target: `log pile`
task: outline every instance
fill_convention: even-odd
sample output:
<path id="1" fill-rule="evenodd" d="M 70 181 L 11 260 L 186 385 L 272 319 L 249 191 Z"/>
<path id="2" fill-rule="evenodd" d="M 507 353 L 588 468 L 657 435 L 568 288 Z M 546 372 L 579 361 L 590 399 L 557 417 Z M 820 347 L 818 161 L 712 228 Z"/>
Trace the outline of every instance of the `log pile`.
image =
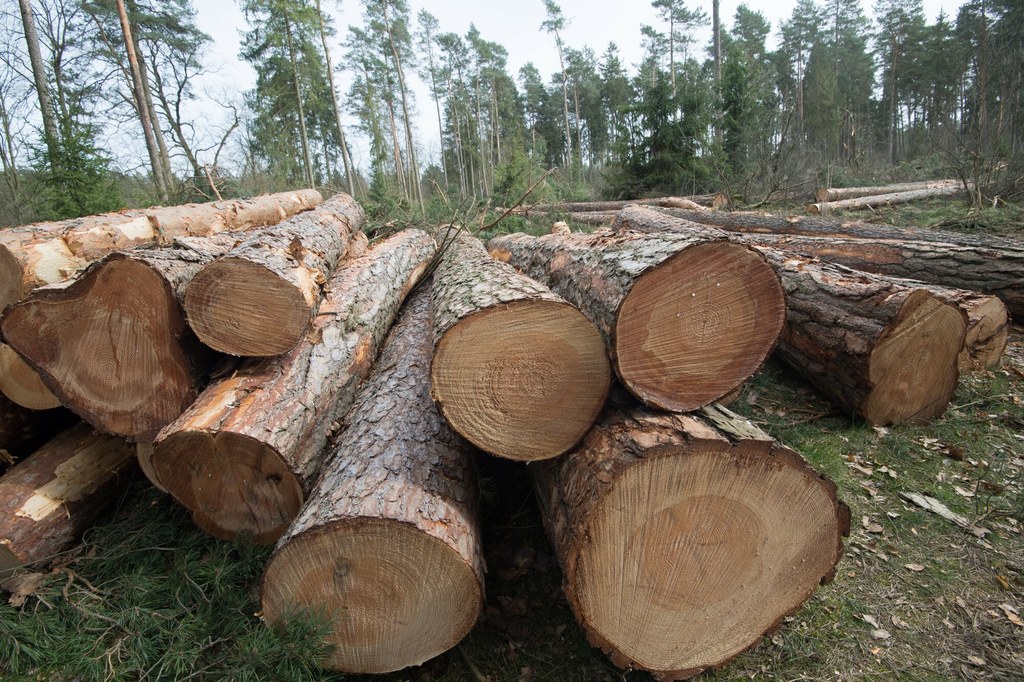
<path id="1" fill-rule="evenodd" d="M 0 572 L 11 572 L 61 550 L 137 458 L 148 478 L 189 510 L 198 526 L 218 538 L 276 544 L 263 576 L 260 596 L 264 620 L 276 625 L 307 608 L 330 620 L 325 667 L 353 674 L 390 672 L 421 663 L 455 646 L 474 625 L 484 604 L 484 576 L 474 461 L 485 454 L 530 463 L 537 500 L 563 576 L 566 596 L 587 637 L 617 664 L 673 680 L 723 665 L 776 629 L 835 573 L 850 516 L 831 483 L 794 452 L 717 403 L 754 375 L 773 351 L 800 370 L 844 411 L 875 423 L 918 422 L 941 413 L 958 379 L 958 362 L 989 363 L 1000 332 L 993 297 L 862 273 L 782 247 L 800 235 L 741 235 L 667 214 L 666 210 L 721 216 L 705 210 L 622 207 L 614 230 L 581 235 L 561 226 L 545 236 L 503 235 L 486 245 L 454 227 L 431 234 L 410 228 L 369 248 L 361 237 L 362 211 L 350 197 L 340 196 L 278 225 L 244 233 L 178 237 L 156 246 L 107 253 L 69 281 L 34 288 L 0 320 L 4 339 L 55 396 L 97 429 L 82 424 L 9 469 L 0 486 L 0 544 Z M 32 431 L 14 405 L 2 417 L 13 433 Z M 906 243 L 973 248 L 987 248 L 918 239 Z M 977 353 L 964 342 L 969 328 L 977 330 Z M 100 455 L 86 465 L 82 451 Z"/>
<path id="2" fill-rule="evenodd" d="M 867 210 L 908 203 L 936 197 L 954 196 L 963 192 L 962 184 L 954 180 L 942 180 L 926 183 L 868 188 L 853 188 L 849 191 L 830 189 L 820 189 L 816 195 L 817 202 L 806 206 L 807 212 L 813 215 L 826 213 L 838 210 Z"/>

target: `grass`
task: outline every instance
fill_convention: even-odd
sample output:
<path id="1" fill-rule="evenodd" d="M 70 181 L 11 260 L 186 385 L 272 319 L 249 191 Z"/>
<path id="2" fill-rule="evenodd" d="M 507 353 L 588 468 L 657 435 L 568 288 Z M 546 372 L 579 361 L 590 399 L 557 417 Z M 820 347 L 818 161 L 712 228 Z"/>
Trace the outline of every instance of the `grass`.
<path id="1" fill-rule="evenodd" d="M 781 365 L 770 363 L 744 390 L 733 406 L 833 478 L 853 513 L 853 526 L 835 581 L 823 587 L 777 633 L 720 670 L 704 674 L 704 680 L 873 680 L 1021 679 L 1024 668 L 1024 626 L 1016 625 L 1003 605 L 1024 610 L 1024 332 L 1019 326 L 1000 368 L 962 380 L 951 409 L 929 425 L 875 429 L 830 411 L 826 402 Z M 560 590 L 561 574 L 544 534 L 524 467 L 482 457 L 485 544 L 488 569 L 486 610 L 477 626 L 458 647 L 420 667 L 385 676 L 362 677 L 323 672 L 316 665 L 324 623 L 309 619 L 271 630 L 259 620 L 258 584 L 271 548 L 216 541 L 194 528 L 185 512 L 140 479 L 132 485 L 111 513 L 39 577 L 42 582 L 18 606 L 0 600 L 0 680 L 450 680 L 645 680 L 647 674 L 617 670 L 584 639 Z M 904 491 L 928 494 L 990 531 L 983 540 L 904 500 Z"/>

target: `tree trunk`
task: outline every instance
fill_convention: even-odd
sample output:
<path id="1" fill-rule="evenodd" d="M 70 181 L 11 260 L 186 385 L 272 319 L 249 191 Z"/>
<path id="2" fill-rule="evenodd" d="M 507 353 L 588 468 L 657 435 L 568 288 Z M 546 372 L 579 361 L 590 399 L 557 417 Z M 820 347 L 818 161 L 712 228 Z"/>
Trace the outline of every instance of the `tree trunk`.
<path id="1" fill-rule="evenodd" d="M 354 171 L 350 161 L 347 143 L 342 122 L 341 109 L 338 99 L 330 51 L 327 40 L 320 0 L 316 0 L 316 8 L 322 45 L 324 50 L 325 64 L 339 139 L 342 159 L 345 170 L 348 192 L 351 196 L 356 197 Z"/>
<path id="2" fill-rule="evenodd" d="M 12 349 L 8 345 L 0 343 L 0 391 L 10 400 L 23 407 L 33 410 L 46 410 L 61 406 L 60 401 L 44 384 L 36 371 L 30 366 Z"/>
<path id="3" fill-rule="evenodd" d="M 421 277 L 436 249 L 432 237 L 418 230 L 409 230 L 389 239 L 336 272 L 312 329 L 298 346 L 282 357 L 249 362 L 228 376 L 215 380 L 191 407 L 158 435 L 151 461 L 158 482 L 192 513 L 195 523 L 206 532 L 223 539 L 246 537 L 258 543 L 274 543 L 299 511 L 317 473 L 325 446 L 352 402 L 355 391 L 369 373 L 372 363 L 405 295 Z"/>
<path id="4" fill-rule="evenodd" d="M 956 363 L 964 342 L 967 317 L 957 306 L 943 302 L 916 283 L 881 278 L 769 248 L 759 248 L 782 281 L 786 298 L 787 320 L 776 352 L 839 406 L 848 412 L 860 414 L 872 424 L 922 423 L 942 413 L 954 393 L 959 375 Z M 701 226 L 637 206 L 620 212 L 616 227 L 623 229 L 701 234 Z"/>
<path id="5" fill-rule="evenodd" d="M 688 415 L 657 414 L 631 406 L 611 405 L 580 447 L 563 457 L 531 467 L 546 529 L 563 570 L 565 595 L 590 642 L 609 654 L 616 666 L 646 669 L 659 679 L 681 679 L 724 664 L 772 633 L 814 593 L 818 585 L 831 580 L 842 553 L 842 535 L 849 533 L 849 509 L 836 498 L 836 485 L 815 471 L 795 452 L 777 443 L 746 420 L 716 405 Z"/>
<path id="6" fill-rule="evenodd" d="M 202 342 L 214 349 L 231 355 L 264 357 L 282 354 L 292 349 L 308 328 L 324 295 L 324 287 L 348 249 L 354 233 L 359 232 L 366 214 L 350 195 L 339 193 L 313 211 L 297 215 L 279 224 L 251 233 L 235 248 L 197 273 L 188 287 L 184 301 L 184 309 L 191 327 Z"/>
<path id="7" fill-rule="evenodd" d="M 135 465 L 133 449 L 121 439 L 97 433 L 83 423 L 62 433 L 6 473 L 0 480 L 0 578 L 7 577 L 20 568 L 51 560 L 75 542 L 105 508 L 117 499 L 120 491 L 129 480 Z"/>
<path id="8" fill-rule="evenodd" d="M 433 325 L 436 348 L 432 368 L 433 396 L 451 427 L 476 446 L 498 457 L 526 461 L 555 457 L 575 445 L 594 422 L 608 393 L 610 371 L 600 335 L 580 312 L 550 290 L 489 257 L 479 239 L 450 230 L 445 235 L 444 253 L 433 282 Z"/>
<path id="9" fill-rule="evenodd" d="M 304 171 L 304 179 L 308 187 L 314 187 L 314 178 L 304 110 L 304 102 L 299 75 L 296 53 L 293 40 L 290 20 L 286 9 L 284 12 L 284 22 L 295 93 Z"/>
<path id="10" fill-rule="evenodd" d="M 608 201 L 578 202 L 567 202 L 540 204 L 518 208 L 514 211 L 519 215 L 544 214 L 554 212 L 579 213 L 617 211 L 630 205 L 643 205 L 656 206 L 664 208 L 691 208 L 691 203 L 710 207 L 725 200 L 722 194 L 708 194 L 683 197 L 664 197 Z"/>
<path id="11" fill-rule="evenodd" d="M 498 237 L 489 242 L 492 254 L 544 283 L 581 309 L 602 334 L 619 378 L 630 391 L 650 405 L 672 411 L 691 411 L 729 393 L 759 369 L 774 346 L 785 319 L 785 303 L 779 280 L 764 258 L 750 247 L 728 242 L 725 233 L 710 228 L 698 235 L 585 234 L 549 235 L 535 238 L 520 234 Z"/>
<path id="12" fill-rule="evenodd" d="M 41 55 L 40 46 L 33 12 L 30 0 L 19 0 L 19 4 L 25 37 L 27 46 L 43 124 L 45 142 L 48 154 L 47 161 L 52 164 L 56 157 L 59 137 L 54 117 L 54 111 L 50 97 L 48 80 Z M 14 162 L 13 155 L 10 162 Z"/>
<path id="13" fill-rule="evenodd" d="M 140 67 L 135 50 L 131 28 L 123 0 L 115 0 L 116 7 L 119 17 L 126 51 L 129 62 L 132 79 L 132 87 L 136 108 L 143 130 L 145 140 L 150 159 L 152 171 L 159 198 L 165 204 L 168 200 L 168 187 L 166 186 L 160 154 L 156 144 L 149 108 L 146 102 Z"/>
<path id="14" fill-rule="evenodd" d="M 960 182 L 955 179 L 941 179 L 917 182 L 900 183 L 883 186 L 838 188 L 818 188 L 815 194 L 815 201 L 820 202 L 833 202 L 847 199 L 881 195 L 941 187 L 960 187 Z"/>
<path id="15" fill-rule="evenodd" d="M 902 204 L 932 198 L 957 195 L 963 192 L 962 186 L 956 185 L 944 187 L 935 187 L 904 192 L 854 198 L 836 201 L 814 203 L 806 206 L 807 212 L 811 214 L 820 214 L 838 210 L 860 210 L 873 209 Z"/>
<path id="16" fill-rule="evenodd" d="M 477 493 L 472 450 L 450 430 L 429 397 L 431 352 L 429 288 L 423 288 L 406 305 L 347 421 L 347 425 L 301 512 L 278 545 L 264 573 L 261 603 L 265 620 L 271 625 L 304 608 L 328 614 L 333 626 L 325 642 L 334 646 L 321 663 L 326 668 L 355 673 L 385 673 L 417 665 L 455 646 L 471 629 L 483 605 L 484 568 L 477 512 Z M 347 607 L 352 604 L 366 605 L 354 611 Z"/>
<path id="17" fill-rule="evenodd" d="M 28 298 L 8 309 L 0 324 L 6 342 L 25 359 L 59 400 L 99 430 L 137 440 L 150 437 L 180 414 L 197 398 L 199 381 L 206 369 L 207 359 L 188 328 L 179 304 L 184 288 L 199 269 L 234 246 L 237 239 L 227 234 L 203 238 L 182 238 L 163 250 L 142 248 L 115 253 L 93 264 L 77 279 L 36 289 Z"/>
<path id="18" fill-rule="evenodd" d="M 323 201 L 320 193 L 312 189 L 259 196 L 255 198 L 124 211 L 55 222 L 41 223 L 0 231 L 0 309 L 19 300 L 38 287 L 63 281 L 84 269 L 87 264 L 114 251 L 136 246 L 166 243 L 179 236 L 204 236 L 225 231 L 249 230 L 277 223 L 290 216 L 313 207 Z"/>

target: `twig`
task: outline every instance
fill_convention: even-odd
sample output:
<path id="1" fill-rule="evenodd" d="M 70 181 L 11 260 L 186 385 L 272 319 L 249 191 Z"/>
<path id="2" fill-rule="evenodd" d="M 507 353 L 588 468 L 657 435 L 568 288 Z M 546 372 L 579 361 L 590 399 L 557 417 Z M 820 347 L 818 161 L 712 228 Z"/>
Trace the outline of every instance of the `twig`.
<path id="1" fill-rule="evenodd" d="M 499 223 L 514 211 L 517 207 L 521 206 L 536 187 L 555 171 L 555 168 L 552 168 L 547 171 L 532 185 L 525 192 L 511 207 L 507 208 L 497 219 L 486 225 L 481 225 L 481 231 L 485 231 L 493 227 Z"/>
<path id="2" fill-rule="evenodd" d="M 218 201 L 222 201 L 223 199 L 213 179 L 209 169 L 209 164 L 204 164 L 203 168 L 210 187 L 214 193 Z"/>

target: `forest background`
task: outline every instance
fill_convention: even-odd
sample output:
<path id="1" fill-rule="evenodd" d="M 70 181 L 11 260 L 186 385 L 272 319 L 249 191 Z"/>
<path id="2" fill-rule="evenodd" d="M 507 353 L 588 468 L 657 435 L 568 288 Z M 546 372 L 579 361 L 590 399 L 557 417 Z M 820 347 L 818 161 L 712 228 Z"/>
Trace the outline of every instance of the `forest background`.
<path id="1" fill-rule="evenodd" d="M 310 186 L 355 194 L 374 216 L 447 217 L 454 207 L 509 205 L 552 168 L 533 199 L 633 198 L 653 194 L 692 194 L 721 190 L 745 206 L 809 193 L 816 186 L 955 176 L 974 189 L 972 200 L 980 206 L 1019 200 L 1024 192 L 1024 91 L 1024 6 L 1017 0 L 973 0 L 929 19 L 922 0 L 879 0 L 867 9 L 859 0 L 799 0 L 775 27 L 764 13 L 740 4 L 732 16 L 719 16 L 718 5 L 655 0 L 636 12 L 653 20 L 617 43 L 593 46 L 569 40 L 574 17 L 553 0 L 536 0 L 538 23 L 532 44 L 503 45 L 470 25 L 464 33 L 449 32 L 432 13 L 401 0 L 349 0 L 343 9 L 335 0 L 244 0 L 238 4 L 245 24 L 237 46 L 216 44 L 199 27 L 197 8 L 190 0 L 10 0 L 0 13 L 0 226 L 78 216 L 129 206 L 176 203 Z M 216 55 L 235 49 L 256 75 L 247 91 L 210 93 L 203 74 L 223 68 Z M 513 72 L 509 52 L 557 55 L 555 72 L 542 72 L 531 60 Z"/>

